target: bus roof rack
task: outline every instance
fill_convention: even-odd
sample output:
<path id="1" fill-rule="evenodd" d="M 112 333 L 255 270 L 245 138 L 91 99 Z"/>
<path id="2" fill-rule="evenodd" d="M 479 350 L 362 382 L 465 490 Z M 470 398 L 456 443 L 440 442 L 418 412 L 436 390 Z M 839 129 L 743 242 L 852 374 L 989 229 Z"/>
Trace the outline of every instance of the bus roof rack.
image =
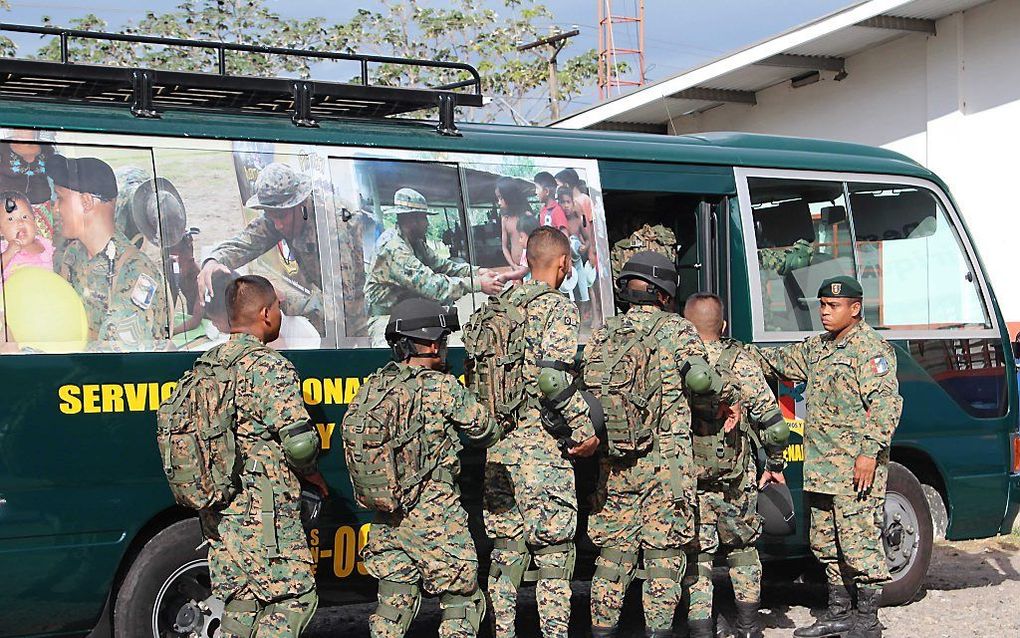
<path id="1" fill-rule="evenodd" d="M 135 117 L 158 118 L 161 110 L 176 109 L 244 113 L 288 114 L 296 126 L 317 127 L 317 119 L 345 117 L 384 117 L 438 107 L 438 132 L 445 135 L 459 135 L 454 118 L 455 106 L 483 106 L 480 75 L 473 66 L 463 63 L 216 42 L 2 23 L 0 31 L 56 36 L 60 43 L 60 62 L 0 57 L 0 99 L 71 101 L 95 104 L 128 104 Z M 80 39 L 214 50 L 219 71 L 215 73 L 187 72 L 74 63 L 69 58 L 69 40 Z M 360 84 L 277 77 L 268 78 L 229 74 L 227 51 L 354 62 L 360 63 Z M 449 84 L 424 88 L 395 87 L 372 83 L 369 64 L 379 64 L 444 69 L 464 74 L 467 78 Z"/>

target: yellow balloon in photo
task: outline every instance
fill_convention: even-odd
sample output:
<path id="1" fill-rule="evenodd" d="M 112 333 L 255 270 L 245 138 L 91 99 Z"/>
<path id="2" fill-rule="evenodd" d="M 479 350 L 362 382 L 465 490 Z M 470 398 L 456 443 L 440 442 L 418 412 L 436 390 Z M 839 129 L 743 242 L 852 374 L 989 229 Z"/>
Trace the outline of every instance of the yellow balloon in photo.
<path id="1" fill-rule="evenodd" d="M 14 271 L 3 285 L 5 315 L 10 338 L 20 346 L 53 353 L 83 351 L 87 342 L 88 334 L 88 320 L 82 300 L 70 284 L 57 274 L 44 268 L 24 266 Z"/>

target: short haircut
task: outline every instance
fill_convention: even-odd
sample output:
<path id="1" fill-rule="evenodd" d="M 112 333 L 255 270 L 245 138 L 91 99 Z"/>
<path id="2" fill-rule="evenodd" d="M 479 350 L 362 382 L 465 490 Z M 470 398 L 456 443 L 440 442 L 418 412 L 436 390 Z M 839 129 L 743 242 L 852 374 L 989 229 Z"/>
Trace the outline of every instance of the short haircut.
<path id="1" fill-rule="evenodd" d="M 517 231 L 520 233 L 524 233 L 529 236 L 537 229 L 539 228 L 539 223 L 537 218 L 532 215 L 521 215 L 517 223 Z"/>
<path id="2" fill-rule="evenodd" d="M 536 174 L 533 181 L 544 188 L 550 189 L 555 192 L 557 185 L 556 179 L 551 173 L 543 171 Z"/>
<path id="3" fill-rule="evenodd" d="M 212 292 L 212 298 L 205 302 L 204 307 L 204 313 L 207 317 L 211 315 L 224 316 L 229 316 L 227 309 L 227 290 L 230 284 L 240 276 L 235 271 L 225 272 L 216 269 L 211 276 Z"/>
<path id="4" fill-rule="evenodd" d="M 580 179 L 576 169 L 568 168 L 562 170 L 556 174 L 555 178 L 561 182 L 572 188 L 580 188 Z"/>
<path id="5" fill-rule="evenodd" d="M 713 293 L 703 292 L 698 292 L 687 298 L 682 315 L 696 327 L 699 333 L 715 336 L 721 336 L 724 323 L 723 313 L 724 309 L 721 298 Z"/>
<path id="6" fill-rule="evenodd" d="M 569 241 L 562 231 L 551 226 L 541 226 L 530 234 L 527 244 L 527 264 L 532 270 L 548 266 L 554 260 L 562 256 L 570 256 L 570 246 Z"/>
<path id="7" fill-rule="evenodd" d="M 276 292 L 270 281 L 264 277 L 257 275 L 245 275 L 239 277 L 228 284 L 226 290 L 226 307 L 230 326 L 241 325 L 252 320 L 257 312 L 271 305 L 276 298 Z"/>
<path id="8" fill-rule="evenodd" d="M 568 186 L 559 186 L 556 190 L 556 196 L 558 200 L 565 198 L 573 199 L 573 191 L 572 187 Z"/>
<path id="9" fill-rule="evenodd" d="M 3 212 L 7 213 L 8 202 L 20 202 L 30 210 L 32 210 L 31 203 L 26 194 L 20 191 L 12 190 L 7 190 L 0 193 L 0 201 L 4 205 Z"/>

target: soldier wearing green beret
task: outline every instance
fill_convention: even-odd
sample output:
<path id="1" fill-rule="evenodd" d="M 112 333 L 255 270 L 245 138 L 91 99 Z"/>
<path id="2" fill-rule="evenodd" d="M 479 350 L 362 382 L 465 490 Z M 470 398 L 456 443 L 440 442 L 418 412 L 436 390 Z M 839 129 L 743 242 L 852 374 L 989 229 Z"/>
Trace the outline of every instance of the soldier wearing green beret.
<path id="1" fill-rule="evenodd" d="M 862 319 L 862 286 L 854 277 L 840 276 L 825 280 L 818 291 L 821 321 L 826 331 L 800 343 L 774 348 L 751 348 L 767 375 L 806 384 L 807 413 L 804 434 L 804 492 L 810 515 L 810 542 L 813 553 L 824 566 L 829 589 L 829 607 L 813 625 L 795 630 L 795 637 L 842 635 L 857 638 L 880 637 L 881 629 L 877 614 L 882 584 L 889 579 L 881 537 L 890 443 L 903 406 L 896 377 L 896 358 L 893 348 Z M 856 589 L 856 607 L 852 599 Z"/>

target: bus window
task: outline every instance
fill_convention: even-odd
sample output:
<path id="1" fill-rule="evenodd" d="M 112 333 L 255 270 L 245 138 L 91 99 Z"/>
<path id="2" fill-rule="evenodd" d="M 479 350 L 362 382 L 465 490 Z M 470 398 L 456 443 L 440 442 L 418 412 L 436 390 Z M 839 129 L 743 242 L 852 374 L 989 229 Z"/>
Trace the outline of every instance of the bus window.
<path id="1" fill-rule="evenodd" d="M 123 176 L 132 173 L 140 184 L 152 187 L 153 166 L 151 150 L 65 145 L 54 147 L 46 133 L 34 131 L 9 131 L 0 145 L 0 185 L 4 207 L 0 221 L 0 247 L 4 288 L 4 352 L 146 351 L 168 349 L 169 320 L 164 270 L 159 251 L 159 228 L 141 229 L 137 221 L 145 196 L 134 197 L 136 188 L 125 186 Z"/>
<path id="2" fill-rule="evenodd" d="M 816 294 L 823 280 L 838 275 L 856 275 L 850 229 L 842 182 L 792 179 L 748 178 L 761 283 L 761 291 L 765 330 L 771 332 L 789 332 L 814 331 L 822 329 L 817 310 Z"/>
<path id="3" fill-rule="evenodd" d="M 259 274 L 271 280 L 280 298 L 283 317 L 280 338 L 269 345 L 283 350 L 330 347 L 335 326 L 331 291 L 324 293 L 319 236 L 325 231 L 319 213 L 324 185 L 329 177 L 315 165 L 312 157 L 276 153 L 272 144 L 258 145 L 236 142 L 232 152 L 185 149 L 159 149 L 155 152 L 160 225 L 167 239 L 162 246 L 170 275 L 169 285 L 175 309 L 173 342 L 180 349 L 205 350 L 228 339 L 229 332 L 224 293 L 229 282 L 243 274 Z"/>
<path id="4" fill-rule="evenodd" d="M 917 187 L 882 184 L 850 183 L 849 188 L 851 209 L 856 239 L 855 248 L 859 265 L 860 279 L 865 291 L 865 317 L 874 327 L 904 330 L 947 329 L 965 327 L 989 327 L 990 323 L 977 287 L 977 274 L 968 261 L 943 207 L 931 191 Z"/>
<path id="5" fill-rule="evenodd" d="M 386 347 L 384 332 L 393 306 L 403 299 L 414 296 L 427 297 L 445 305 L 455 304 L 463 324 L 474 310 L 473 289 L 477 287 L 479 268 L 469 262 L 458 171 L 455 165 L 415 161 L 330 158 L 334 205 L 339 214 L 337 219 L 338 255 L 341 281 L 339 286 L 343 308 L 342 345 L 349 347 Z M 460 343 L 460 333 L 451 335 L 451 345 Z"/>

